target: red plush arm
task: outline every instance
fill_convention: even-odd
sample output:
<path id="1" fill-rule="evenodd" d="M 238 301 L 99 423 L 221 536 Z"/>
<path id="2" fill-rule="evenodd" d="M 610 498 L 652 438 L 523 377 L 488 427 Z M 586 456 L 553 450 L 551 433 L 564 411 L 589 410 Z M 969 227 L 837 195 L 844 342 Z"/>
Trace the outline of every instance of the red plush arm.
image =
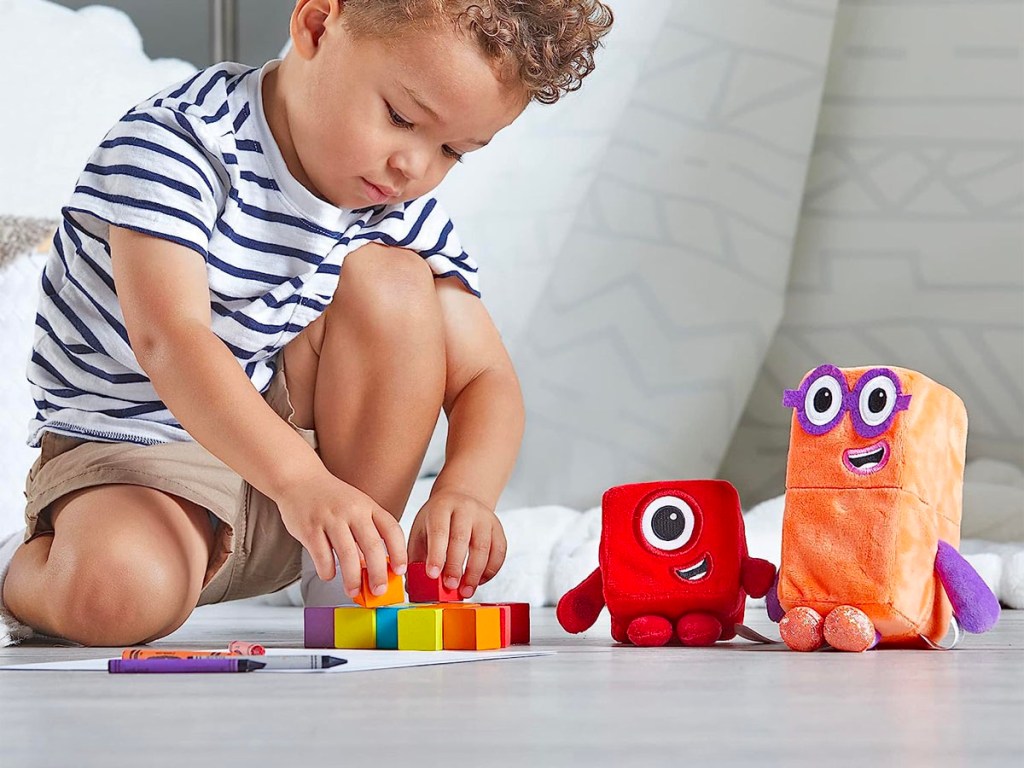
<path id="1" fill-rule="evenodd" d="M 744 590 L 750 597 L 760 598 L 765 596 L 774 583 L 776 572 L 775 566 L 767 560 L 749 557 L 744 559 L 741 575 L 741 583 Z"/>
<path id="2" fill-rule="evenodd" d="M 556 610 L 556 616 L 559 623 L 567 632 L 574 633 L 583 632 L 594 624 L 605 604 L 603 593 L 601 574 L 601 569 L 597 568 L 580 584 L 562 596 L 558 603 Z"/>

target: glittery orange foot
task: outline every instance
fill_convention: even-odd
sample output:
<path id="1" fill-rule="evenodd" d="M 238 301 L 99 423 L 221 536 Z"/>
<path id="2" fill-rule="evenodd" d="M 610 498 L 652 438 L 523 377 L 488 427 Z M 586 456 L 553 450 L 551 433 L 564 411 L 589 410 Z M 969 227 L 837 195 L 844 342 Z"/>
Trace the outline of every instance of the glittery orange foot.
<path id="1" fill-rule="evenodd" d="M 830 612 L 825 619 L 823 632 L 825 641 L 832 647 L 838 650 L 853 652 L 863 652 L 874 646 L 877 641 L 876 629 L 866 614 L 858 608 L 847 605 L 837 607 Z"/>
<path id="2" fill-rule="evenodd" d="M 814 651 L 824 646 L 823 627 L 823 619 L 819 613 L 808 607 L 795 607 L 786 613 L 779 623 L 779 630 L 783 640 L 789 648 L 798 651 Z"/>

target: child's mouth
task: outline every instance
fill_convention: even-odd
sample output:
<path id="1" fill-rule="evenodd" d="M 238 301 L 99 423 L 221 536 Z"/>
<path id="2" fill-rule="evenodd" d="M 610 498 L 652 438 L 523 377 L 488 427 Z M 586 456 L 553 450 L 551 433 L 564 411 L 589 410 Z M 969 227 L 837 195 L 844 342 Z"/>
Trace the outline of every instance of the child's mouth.
<path id="1" fill-rule="evenodd" d="M 375 204 L 380 204 L 385 203 L 392 197 L 380 188 L 361 177 L 361 181 L 363 181 L 366 194 Z"/>

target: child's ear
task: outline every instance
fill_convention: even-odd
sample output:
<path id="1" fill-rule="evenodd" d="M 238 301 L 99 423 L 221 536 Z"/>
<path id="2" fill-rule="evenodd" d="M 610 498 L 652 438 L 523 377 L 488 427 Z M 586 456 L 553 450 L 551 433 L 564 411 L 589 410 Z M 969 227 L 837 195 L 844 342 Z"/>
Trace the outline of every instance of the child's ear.
<path id="1" fill-rule="evenodd" d="M 302 58 L 310 59 L 319 48 L 321 39 L 326 30 L 327 23 L 333 18 L 340 16 L 344 4 L 343 0 L 297 0 L 290 22 L 290 35 L 293 47 Z"/>

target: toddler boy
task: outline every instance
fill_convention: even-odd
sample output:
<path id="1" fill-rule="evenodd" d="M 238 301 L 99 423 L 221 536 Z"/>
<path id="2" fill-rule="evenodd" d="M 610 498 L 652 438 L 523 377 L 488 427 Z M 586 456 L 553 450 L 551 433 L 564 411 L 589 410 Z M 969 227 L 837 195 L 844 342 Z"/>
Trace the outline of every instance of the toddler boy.
<path id="1" fill-rule="evenodd" d="M 276 591 L 297 579 L 304 546 L 323 580 L 334 578 L 336 555 L 347 594 L 356 594 L 364 568 L 374 593 L 384 592 L 388 564 L 399 575 L 413 558 L 467 598 L 501 568 L 507 543 L 493 508 L 512 470 L 523 430 L 523 404 L 514 369 L 478 294 L 476 262 L 463 251 L 449 219 L 430 193 L 453 166 L 515 120 L 532 99 L 547 104 L 579 86 L 613 17 L 598 0 L 298 0 L 290 21 L 291 51 L 257 70 L 228 62 L 208 68 L 128 111 L 91 156 L 69 201 L 42 276 L 36 335 L 28 372 L 37 408 L 28 443 L 41 451 L 27 478 L 26 532 L 0 546 L 0 616 L 16 638 L 37 631 L 91 645 L 126 645 L 158 639 L 177 629 L 197 605 Z M 441 408 L 450 420 L 446 462 L 412 528 L 408 549 L 398 525 Z"/>

